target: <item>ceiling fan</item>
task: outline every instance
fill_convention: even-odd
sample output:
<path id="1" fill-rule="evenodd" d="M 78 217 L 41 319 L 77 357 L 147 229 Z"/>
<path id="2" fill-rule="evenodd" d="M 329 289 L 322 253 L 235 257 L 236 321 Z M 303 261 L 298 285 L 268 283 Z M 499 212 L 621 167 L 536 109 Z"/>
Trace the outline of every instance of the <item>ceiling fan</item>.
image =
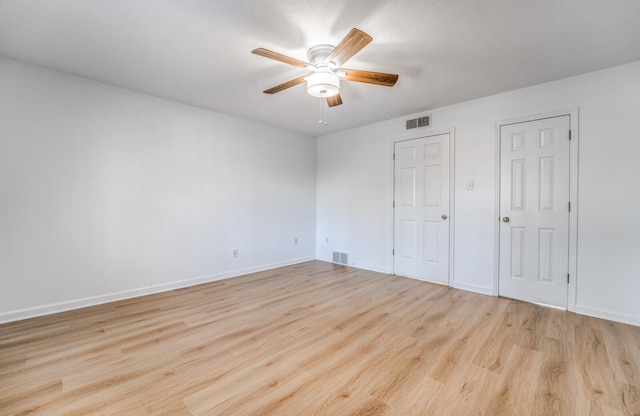
<path id="1" fill-rule="evenodd" d="M 307 93 L 315 97 L 326 98 L 329 107 L 334 107 L 343 103 L 340 93 L 340 80 L 360 82 L 391 87 L 396 83 L 399 75 L 393 74 L 342 68 L 343 64 L 372 41 L 372 37 L 359 29 L 353 28 L 336 47 L 324 44 L 314 46 L 308 50 L 307 55 L 310 63 L 306 62 L 263 48 L 257 48 L 251 53 L 312 71 L 309 75 L 302 76 L 263 91 L 267 94 L 274 94 L 307 81 Z"/>

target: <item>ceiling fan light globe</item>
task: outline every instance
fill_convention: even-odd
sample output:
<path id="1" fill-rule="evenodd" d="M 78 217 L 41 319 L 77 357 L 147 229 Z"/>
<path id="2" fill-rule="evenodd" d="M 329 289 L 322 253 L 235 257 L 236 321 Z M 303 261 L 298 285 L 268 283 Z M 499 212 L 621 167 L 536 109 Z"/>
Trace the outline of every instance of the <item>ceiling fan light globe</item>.
<path id="1" fill-rule="evenodd" d="M 340 81 L 339 77 L 333 73 L 329 72 L 317 72 L 307 76 L 307 91 L 311 96 L 318 97 L 331 97 L 336 95 L 339 93 Z"/>

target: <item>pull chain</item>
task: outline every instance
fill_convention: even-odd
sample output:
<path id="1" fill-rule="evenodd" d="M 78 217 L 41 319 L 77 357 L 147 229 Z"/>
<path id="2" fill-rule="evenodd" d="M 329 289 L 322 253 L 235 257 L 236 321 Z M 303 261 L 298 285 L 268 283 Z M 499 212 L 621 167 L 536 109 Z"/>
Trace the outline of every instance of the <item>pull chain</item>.
<path id="1" fill-rule="evenodd" d="M 319 100 L 320 102 L 320 118 L 318 122 L 319 124 L 328 125 L 328 120 L 326 107 L 328 106 L 324 104 L 326 103 L 326 97 L 325 93 L 323 93 Z"/>

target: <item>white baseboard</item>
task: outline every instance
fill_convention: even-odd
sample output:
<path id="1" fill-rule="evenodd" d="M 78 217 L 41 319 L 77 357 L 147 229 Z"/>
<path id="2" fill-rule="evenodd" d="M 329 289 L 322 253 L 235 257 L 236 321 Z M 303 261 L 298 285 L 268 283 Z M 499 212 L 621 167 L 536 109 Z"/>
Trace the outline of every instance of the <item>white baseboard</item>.
<path id="1" fill-rule="evenodd" d="M 574 310 L 571 312 L 595 317 L 628 324 L 636 326 L 640 326 L 640 317 L 633 315 L 609 311 L 597 308 L 590 307 L 582 305 L 576 305 Z M 456 281 L 452 281 L 449 285 L 450 287 L 490 296 L 496 296 L 493 287 L 472 284 Z M 384 270 L 377 268 L 371 268 L 363 265 L 354 264 L 350 266 L 362 269 L 374 271 L 387 274 L 394 274 L 389 270 Z M 317 260 L 333 263 L 331 258 L 317 257 Z"/>
<path id="2" fill-rule="evenodd" d="M 371 271 L 384 274 L 389 274 L 389 275 L 393 274 L 391 270 L 374 266 L 372 266 L 364 264 L 355 263 L 350 266 L 357 268 L 369 271 Z"/>
<path id="3" fill-rule="evenodd" d="M 356 268 L 364 270 L 376 272 L 386 274 L 392 274 L 391 270 L 369 265 L 357 263 L 352 263 L 347 265 L 347 266 Z M 316 260 L 331 263 L 333 263 L 333 259 L 328 257 L 316 257 Z"/>
<path id="4" fill-rule="evenodd" d="M 485 295 L 494 296 L 494 291 L 493 287 L 484 286 L 465 283 L 453 281 L 448 285 L 453 288 L 469 291 Z M 385 269 L 373 266 L 366 265 L 355 263 L 348 265 L 351 267 L 392 275 L 393 275 L 393 271 L 389 269 Z M 333 264 L 332 258 L 317 256 L 316 260 L 328 262 Z M 442 283 L 436 282 L 430 282 L 433 283 L 440 284 Z M 426 280 L 420 279 L 415 279 L 418 280 L 424 281 Z"/>
<path id="5" fill-rule="evenodd" d="M 494 291 L 493 287 L 484 286 L 455 281 L 450 282 L 450 286 L 453 288 L 469 291 L 490 296 L 494 296 Z"/>
<path id="6" fill-rule="evenodd" d="M 577 304 L 575 307 L 575 313 L 586 315 L 594 317 L 628 324 L 636 326 L 640 326 L 640 316 L 610 311 L 598 308 L 591 307 Z"/>
<path id="7" fill-rule="evenodd" d="M 127 299 L 183 288 L 230 278 L 248 274 L 301 263 L 308 261 L 314 260 L 315 256 L 309 256 L 268 264 L 262 265 L 215 274 L 166 283 L 107 294 L 38 306 L 34 307 L 0 313 L 0 324 L 15 321 L 72 310 Z"/>

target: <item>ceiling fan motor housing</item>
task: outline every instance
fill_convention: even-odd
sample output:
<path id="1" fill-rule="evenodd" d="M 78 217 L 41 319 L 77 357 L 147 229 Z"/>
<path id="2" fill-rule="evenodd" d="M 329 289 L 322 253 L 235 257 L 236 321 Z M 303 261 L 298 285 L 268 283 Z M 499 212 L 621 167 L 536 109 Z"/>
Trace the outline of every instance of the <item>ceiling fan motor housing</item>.
<path id="1" fill-rule="evenodd" d="M 327 59 L 331 53 L 335 48 L 334 46 L 326 44 L 321 44 L 313 47 L 308 50 L 307 55 L 310 63 L 315 66 L 329 66 L 330 64 Z"/>

